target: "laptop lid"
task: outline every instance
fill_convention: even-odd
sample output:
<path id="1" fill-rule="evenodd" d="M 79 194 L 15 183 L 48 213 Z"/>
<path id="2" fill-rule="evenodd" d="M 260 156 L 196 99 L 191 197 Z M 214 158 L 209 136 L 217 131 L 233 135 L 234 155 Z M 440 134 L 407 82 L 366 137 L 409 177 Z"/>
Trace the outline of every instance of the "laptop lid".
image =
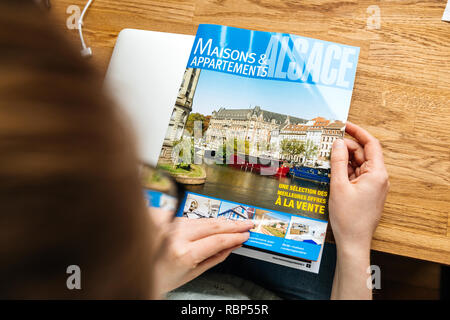
<path id="1" fill-rule="evenodd" d="M 175 104 L 177 95 L 186 67 L 195 36 L 160 32 L 129 29 L 125 29 L 120 32 L 110 61 L 105 80 L 106 88 L 131 121 L 131 125 L 138 142 L 138 151 L 142 160 L 152 165 L 156 165 L 173 108 Z"/>

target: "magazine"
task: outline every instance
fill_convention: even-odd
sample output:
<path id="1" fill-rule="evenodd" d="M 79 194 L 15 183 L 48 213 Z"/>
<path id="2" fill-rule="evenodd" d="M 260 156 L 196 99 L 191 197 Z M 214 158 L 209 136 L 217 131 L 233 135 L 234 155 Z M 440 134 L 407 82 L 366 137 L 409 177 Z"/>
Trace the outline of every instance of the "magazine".
<path id="1" fill-rule="evenodd" d="M 256 31 L 224 26 L 204 24 L 199 26 L 166 133 L 158 162 L 158 168 L 165 170 L 186 188 L 186 193 L 177 215 L 193 219 L 205 219 L 223 217 L 230 219 L 252 219 L 255 224 L 249 239 L 236 253 L 318 273 L 328 222 L 328 202 L 330 175 L 330 154 L 333 141 L 343 137 L 351 99 L 359 52 L 359 48 L 290 34 Z"/>

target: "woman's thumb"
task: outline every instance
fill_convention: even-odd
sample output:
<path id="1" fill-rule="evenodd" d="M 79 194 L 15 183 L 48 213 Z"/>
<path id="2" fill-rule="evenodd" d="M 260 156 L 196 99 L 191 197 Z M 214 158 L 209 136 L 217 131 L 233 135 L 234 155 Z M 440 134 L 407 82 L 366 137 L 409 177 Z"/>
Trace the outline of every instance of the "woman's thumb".
<path id="1" fill-rule="evenodd" d="M 338 183 L 339 184 L 345 183 L 349 183 L 348 174 L 348 163 L 349 159 L 348 150 L 346 145 L 343 139 L 336 139 L 333 144 L 331 154 L 331 185 Z"/>

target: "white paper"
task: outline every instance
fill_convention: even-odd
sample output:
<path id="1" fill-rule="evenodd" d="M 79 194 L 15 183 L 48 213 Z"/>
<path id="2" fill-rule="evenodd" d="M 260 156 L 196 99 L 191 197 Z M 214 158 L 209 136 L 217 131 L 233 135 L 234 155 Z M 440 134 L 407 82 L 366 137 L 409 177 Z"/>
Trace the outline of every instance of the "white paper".
<path id="1" fill-rule="evenodd" d="M 443 14 L 442 19 L 443 21 L 447 21 L 450 22 L 450 0 L 447 3 L 445 10 Z"/>

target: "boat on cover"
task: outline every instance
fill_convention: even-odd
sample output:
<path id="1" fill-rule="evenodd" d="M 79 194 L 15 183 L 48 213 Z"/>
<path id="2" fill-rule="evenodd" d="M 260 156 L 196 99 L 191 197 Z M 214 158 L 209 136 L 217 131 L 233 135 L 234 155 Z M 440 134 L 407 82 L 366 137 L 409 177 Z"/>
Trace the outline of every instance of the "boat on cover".
<path id="1" fill-rule="evenodd" d="M 289 174 L 294 178 L 298 178 L 313 181 L 324 183 L 329 183 L 330 181 L 328 169 L 314 168 L 302 166 L 295 166 L 289 170 Z"/>
<path id="2" fill-rule="evenodd" d="M 277 171 L 275 175 L 275 176 L 280 177 L 285 177 L 289 174 L 290 168 L 290 167 L 285 164 L 287 163 L 282 163 L 280 167 L 278 167 Z"/>
<path id="3" fill-rule="evenodd" d="M 268 169 L 270 170 L 265 172 L 266 176 L 269 172 L 273 171 L 273 174 L 268 174 L 273 176 L 282 177 L 286 177 L 289 172 L 289 167 L 285 166 L 285 162 L 278 160 L 264 159 L 256 157 L 250 156 L 243 156 L 234 154 L 229 157 L 228 162 L 228 166 L 232 167 L 232 168 L 260 174 L 263 169 Z"/>

